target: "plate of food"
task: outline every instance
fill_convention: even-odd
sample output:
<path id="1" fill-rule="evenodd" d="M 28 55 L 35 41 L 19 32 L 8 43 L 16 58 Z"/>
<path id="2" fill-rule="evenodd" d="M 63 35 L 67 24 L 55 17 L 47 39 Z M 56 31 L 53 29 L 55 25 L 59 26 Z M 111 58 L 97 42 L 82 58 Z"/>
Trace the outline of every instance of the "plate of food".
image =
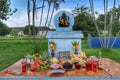
<path id="1" fill-rule="evenodd" d="M 75 65 L 71 64 L 68 62 L 67 62 L 63 65 L 63 69 L 68 70 L 74 70 L 75 69 Z"/>
<path id="2" fill-rule="evenodd" d="M 63 69 L 55 69 L 57 70 L 52 70 L 51 73 L 64 73 L 66 71 Z"/>
<path id="3" fill-rule="evenodd" d="M 56 69 L 63 69 L 63 67 L 59 64 L 53 64 L 49 66 L 51 67 L 49 68 Z"/>

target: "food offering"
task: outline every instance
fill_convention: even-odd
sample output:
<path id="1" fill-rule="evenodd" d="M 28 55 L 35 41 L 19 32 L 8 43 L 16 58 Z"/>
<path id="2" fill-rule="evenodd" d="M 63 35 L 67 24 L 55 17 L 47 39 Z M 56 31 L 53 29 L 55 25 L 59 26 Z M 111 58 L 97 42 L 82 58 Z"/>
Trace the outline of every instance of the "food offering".
<path id="1" fill-rule="evenodd" d="M 49 68 L 54 69 L 63 69 L 63 66 L 59 64 L 56 63 L 49 66 L 51 67 Z"/>
<path id="2" fill-rule="evenodd" d="M 34 60 L 39 59 L 42 57 L 39 53 L 35 53 L 37 54 L 33 54 L 32 56 Z"/>
<path id="3" fill-rule="evenodd" d="M 25 65 L 22 61 L 22 72 L 28 72 L 30 73 L 33 72 L 44 70 L 49 69 L 50 65 L 50 57 L 48 53 L 46 52 L 45 52 L 41 54 L 40 53 L 36 53 L 32 55 L 30 54 L 26 54 L 28 55 L 24 57 L 26 57 L 26 71 L 25 70 L 24 65 Z"/>
<path id="4" fill-rule="evenodd" d="M 40 64 L 39 69 L 40 70 L 45 70 L 49 68 L 49 63 L 46 61 L 41 61 L 43 62 L 40 62 L 39 66 Z"/>
<path id="5" fill-rule="evenodd" d="M 41 60 L 36 60 L 35 62 L 34 60 L 34 64 L 37 68 L 37 71 L 44 70 L 48 69 L 50 65 L 49 64 L 47 61 Z"/>
<path id="6" fill-rule="evenodd" d="M 75 66 L 72 64 L 68 62 L 66 62 L 65 64 L 64 62 L 63 68 L 66 70 L 71 70 L 75 69 Z"/>
<path id="7" fill-rule="evenodd" d="M 86 64 L 87 63 L 86 58 L 87 60 L 86 53 L 84 52 L 79 53 L 81 54 L 74 54 L 71 50 L 70 55 L 71 59 L 69 60 L 68 61 L 73 64 L 77 64 L 76 63 L 81 65 L 81 66 Z"/>
<path id="8" fill-rule="evenodd" d="M 50 63 L 53 64 L 59 63 L 59 62 L 58 58 L 54 58 L 56 57 L 50 59 Z"/>

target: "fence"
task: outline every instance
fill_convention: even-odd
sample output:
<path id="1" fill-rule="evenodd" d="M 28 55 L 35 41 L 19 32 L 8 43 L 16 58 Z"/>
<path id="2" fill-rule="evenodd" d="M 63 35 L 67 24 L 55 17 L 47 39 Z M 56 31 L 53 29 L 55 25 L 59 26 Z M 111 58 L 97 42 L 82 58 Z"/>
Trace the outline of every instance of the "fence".
<path id="1" fill-rule="evenodd" d="M 88 38 L 88 47 L 91 48 L 101 48 L 101 46 L 100 41 L 98 37 L 92 37 L 89 33 Z M 116 40 L 112 48 L 120 48 L 120 37 L 116 38 Z M 109 48 L 110 48 L 115 39 L 115 37 L 111 37 L 110 39 Z M 108 45 L 107 41 L 108 43 L 108 38 L 104 39 L 105 38 L 101 38 L 101 39 L 103 43 L 105 39 L 106 41 L 105 40 L 106 44 L 107 45 Z"/>

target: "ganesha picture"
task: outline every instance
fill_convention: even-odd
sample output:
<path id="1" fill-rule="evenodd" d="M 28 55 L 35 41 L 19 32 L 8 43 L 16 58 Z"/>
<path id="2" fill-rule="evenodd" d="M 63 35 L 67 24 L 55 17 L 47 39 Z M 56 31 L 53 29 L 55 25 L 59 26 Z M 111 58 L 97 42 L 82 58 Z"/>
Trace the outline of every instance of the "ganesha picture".
<path id="1" fill-rule="evenodd" d="M 69 18 L 70 17 L 66 16 L 65 12 L 63 12 L 61 17 L 59 17 L 59 26 L 62 27 L 68 27 L 69 25 Z"/>

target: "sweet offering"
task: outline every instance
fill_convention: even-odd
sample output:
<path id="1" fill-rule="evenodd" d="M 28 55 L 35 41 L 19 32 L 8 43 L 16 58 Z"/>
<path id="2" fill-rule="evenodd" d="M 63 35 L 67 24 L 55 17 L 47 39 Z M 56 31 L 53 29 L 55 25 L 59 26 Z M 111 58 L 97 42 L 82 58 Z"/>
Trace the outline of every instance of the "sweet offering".
<path id="1" fill-rule="evenodd" d="M 71 63 L 67 62 L 63 65 L 64 70 L 65 69 L 72 69 L 73 67 L 73 65 Z"/>

